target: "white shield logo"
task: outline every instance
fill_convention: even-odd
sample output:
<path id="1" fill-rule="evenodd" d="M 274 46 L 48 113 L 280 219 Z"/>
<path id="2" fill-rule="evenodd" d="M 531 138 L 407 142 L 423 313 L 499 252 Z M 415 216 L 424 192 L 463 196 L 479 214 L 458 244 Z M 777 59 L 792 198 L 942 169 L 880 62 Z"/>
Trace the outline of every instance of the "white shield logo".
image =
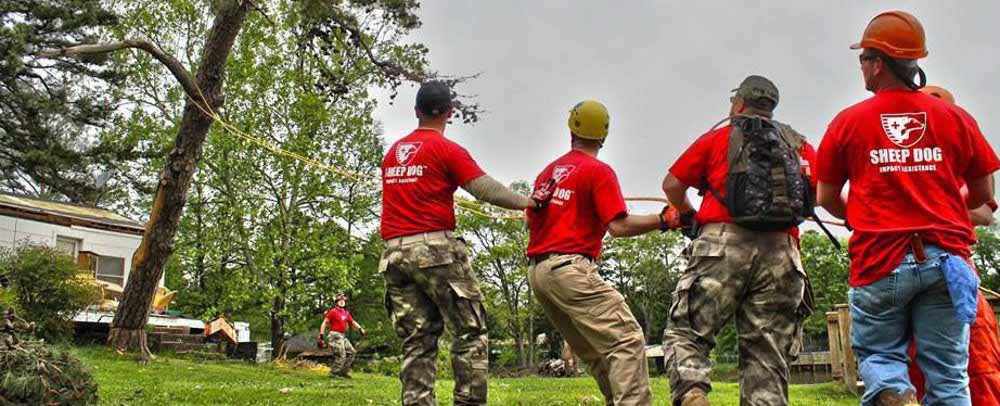
<path id="1" fill-rule="evenodd" d="M 407 142 L 405 143 L 399 143 L 396 148 L 395 156 L 399 165 L 407 166 L 419 150 L 423 142 Z"/>
<path id="2" fill-rule="evenodd" d="M 560 165 L 553 168 L 552 177 L 557 182 L 555 183 L 560 183 L 566 179 L 574 171 L 575 167 L 574 165 Z"/>
<path id="3" fill-rule="evenodd" d="M 926 112 L 918 112 L 920 113 L 881 114 L 881 121 L 882 127 L 887 137 L 895 144 L 904 148 L 908 148 L 919 142 L 925 134 L 926 124 Z"/>

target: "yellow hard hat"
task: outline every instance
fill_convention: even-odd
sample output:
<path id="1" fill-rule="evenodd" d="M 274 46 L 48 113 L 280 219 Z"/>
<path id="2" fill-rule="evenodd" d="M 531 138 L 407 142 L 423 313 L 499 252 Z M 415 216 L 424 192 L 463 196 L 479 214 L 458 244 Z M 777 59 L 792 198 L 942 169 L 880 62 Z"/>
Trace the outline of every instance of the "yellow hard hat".
<path id="1" fill-rule="evenodd" d="M 594 100 L 585 100 L 575 105 L 571 110 L 569 115 L 568 124 L 570 131 L 575 135 L 582 138 L 596 140 L 604 140 L 608 134 L 610 117 L 608 112 L 604 105 Z"/>

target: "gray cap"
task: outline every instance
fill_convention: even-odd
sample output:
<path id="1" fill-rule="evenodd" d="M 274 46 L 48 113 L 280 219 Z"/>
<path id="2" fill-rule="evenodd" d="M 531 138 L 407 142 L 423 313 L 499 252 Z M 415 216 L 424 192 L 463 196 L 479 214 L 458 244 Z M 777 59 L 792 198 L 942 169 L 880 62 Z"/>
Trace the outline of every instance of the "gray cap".
<path id="1" fill-rule="evenodd" d="M 746 100 L 765 99 L 772 101 L 776 107 L 779 100 L 779 93 L 775 84 L 765 77 L 757 75 L 750 75 L 744 79 L 738 88 L 732 90 L 738 96 Z"/>

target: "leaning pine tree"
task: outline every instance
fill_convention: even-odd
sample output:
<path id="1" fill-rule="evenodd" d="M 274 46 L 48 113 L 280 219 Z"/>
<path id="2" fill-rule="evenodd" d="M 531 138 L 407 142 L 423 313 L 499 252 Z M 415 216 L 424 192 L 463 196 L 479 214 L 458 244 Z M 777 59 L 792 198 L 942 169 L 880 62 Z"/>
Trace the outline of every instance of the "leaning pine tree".
<path id="1" fill-rule="evenodd" d="M 223 104 L 223 83 L 230 53 L 251 11 L 261 11 L 273 4 L 280 9 L 285 2 L 257 0 L 216 0 L 211 3 L 215 19 L 207 33 L 196 73 L 192 74 L 174 57 L 147 39 L 128 39 L 111 43 L 85 44 L 41 51 L 37 56 L 59 60 L 72 57 L 86 58 L 129 49 L 142 50 L 164 65 L 179 83 L 187 96 L 177 136 L 158 179 L 155 195 L 143 239 L 133 258 L 131 272 L 109 336 L 109 344 L 118 351 L 138 350 L 140 362 L 147 362 L 151 354 L 147 345 L 145 328 L 156 287 L 163 274 L 164 265 L 173 251 L 175 239 L 189 188 L 209 130 Z M 426 78 L 423 58 L 406 66 L 390 62 L 384 54 L 398 51 L 390 47 L 378 49 L 380 32 L 366 32 L 363 21 L 374 19 L 389 19 L 403 31 L 419 28 L 420 23 L 415 13 L 419 3 L 412 0 L 381 2 L 358 0 L 335 2 L 320 0 L 303 0 L 295 3 L 294 12 L 301 14 L 305 34 L 302 50 L 328 61 L 347 60 L 364 60 L 373 67 L 372 72 L 380 77 L 378 83 L 396 89 L 403 81 L 418 82 Z M 335 68 L 317 78 L 317 87 L 326 89 L 334 98 L 351 78 L 341 77 Z M 477 121 L 478 105 L 468 104 L 459 108 L 463 121 Z M 466 78 L 451 78 L 451 83 L 458 83 Z"/>

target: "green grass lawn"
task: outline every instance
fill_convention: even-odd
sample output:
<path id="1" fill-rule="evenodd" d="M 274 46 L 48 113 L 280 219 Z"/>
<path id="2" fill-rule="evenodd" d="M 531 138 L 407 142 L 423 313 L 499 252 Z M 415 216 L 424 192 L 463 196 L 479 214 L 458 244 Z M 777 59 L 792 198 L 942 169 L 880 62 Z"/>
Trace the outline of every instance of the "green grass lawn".
<path id="1" fill-rule="evenodd" d="M 333 380 L 316 372 L 286 369 L 267 365 L 253 365 L 235 361 L 208 361 L 162 356 L 145 366 L 137 364 L 132 356 L 120 356 L 101 347 L 84 347 L 73 349 L 93 371 L 99 384 L 100 404 L 115 405 L 148 405 L 186 404 L 215 405 L 389 405 L 398 404 L 400 385 L 396 377 L 356 373 L 351 380 Z M 496 405 L 603 405 L 602 398 L 592 378 L 551 378 L 530 377 L 526 378 L 491 379 L 489 401 Z M 857 405 L 857 399 L 831 384 L 792 386 L 790 402 L 794 405 Z M 738 387 L 734 384 L 718 384 L 710 397 L 714 405 L 738 405 Z M 669 396 L 668 384 L 665 378 L 653 378 L 655 405 L 667 405 Z M 440 380 L 437 387 L 438 401 L 450 404 L 453 381 Z"/>

